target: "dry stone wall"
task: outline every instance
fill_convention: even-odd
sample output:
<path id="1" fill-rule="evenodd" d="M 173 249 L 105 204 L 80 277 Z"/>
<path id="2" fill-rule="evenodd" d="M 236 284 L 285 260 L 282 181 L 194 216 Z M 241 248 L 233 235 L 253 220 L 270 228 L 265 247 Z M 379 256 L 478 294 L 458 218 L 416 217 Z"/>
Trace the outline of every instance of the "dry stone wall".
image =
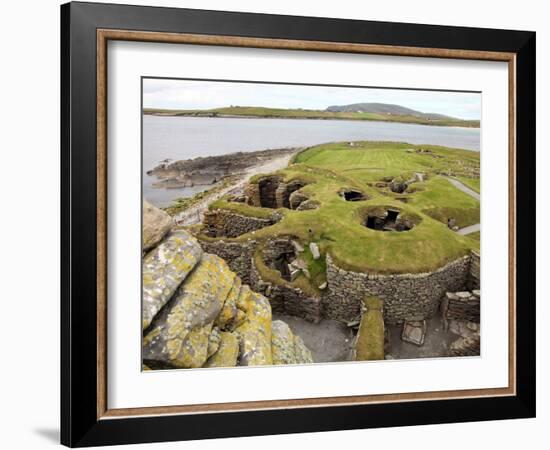
<path id="1" fill-rule="evenodd" d="M 250 240 L 243 242 L 230 242 L 221 240 L 209 241 L 204 239 L 200 241 L 201 246 L 206 252 L 217 255 L 225 260 L 229 266 L 231 270 L 237 273 L 244 283 L 249 284 L 251 283 L 250 278 L 251 268 L 254 250 L 256 245 L 256 241 Z"/>
<path id="2" fill-rule="evenodd" d="M 208 236 L 213 237 L 225 237 L 232 238 L 272 225 L 281 219 L 275 213 L 271 219 L 265 219 L 241 215 L 227 210 L 216 209 L 205 213 L 203 222 L 205 226 L 205 231 Z"/>
<path id="3" fill-rule="evenodd" d="M 242 280 L 269 298 L 275 312 L 293 315 L 317 322 L 322 318 L 351 322 L 359 319 L 361 302 L 368 296 L 379 296 L 384 302 L 384 317 L 387 323 L 401 323 L 407 321 L 422 320 L 435 316 L 447 292 L 465 291 L 472 285 L 479 285 L 479 253 L 473 253 L 456 260 L 433 272 L 416 274 L 377 275 L 343 270 L 338 267 L 329 255 L 327 255 L 327 287 L 319 297 L 309 295 L 281 279 L 277 284 L 263 279 L 254 264 L 254 253 L 258 243 L 253 239 L 241 242 L 203 239 L 200 243 L 206 252 L 214 254 L 226 260 L 231 270 L 237 273 Z M 467 308 L 469 313 L 464 312 L 464 320 L 479 321 L 479 313 Z M 275 253 L 280 250 L 277 245 L 264 248 L 264 257 L 269 259 L 271 249 Z M 223 214 L 223 221 L 227 223 L 234 222 L 234 217 Z M 451 311 L 458 310 L 458 306 L 453 305 Z"/>
<path id="4" fill-rule="evenodd" d="M 480 253 L 473 251 L 471 253 L 471 260 L 469 276 L 468 289 L 471 290 L 480 290 Z"/>
<path id="5" fill-rule="evenodd" d="M 247 204 L 258 207 L 277 208 L 289 208 L 294 209 L 298 207 L 300 202 L 295 201 L 291 203 L 291 195 L 306 185 L 306 183 L 299 180 L 295 180 L 285 183 L 281 176 L 275 175 L 261 177 L 256 183 L 249 183 L 244 190 L 245 199 Z M 306 196 L 303 200 L 307 200 Z"/>
<path id="6" fill-rule="evenodd" d="M 421 320 L 432 317 L 438 309 L 442 298 L 447 291 L 457 291 L 465 289 L 468 279 L 470 268 L 470 255 L 458 259 L 433 272 L 416 274 L 382 275 L 370 274 L 348 271 L 338 268 L 331 257 L 327 254 L 327 274 L 328 288 L 327 292 L 323 297 L 323 316 L 328 318 L 345 321 L 353 321 L 359 317 L 361 300 L 369 296 L 379 296 L 384 302 L 384 318 L 389 323 L 399 323 L 412 320 Z"/>
<path id="7" fill-rule="evenodd" d="M 257 291 L 262 293 L 270 299 L 272 310 L 276 313 L 285 314 L 300 317 L 312 322 L 316 323 L 320 321 L 322 316 L 322 308 L 321 299 L 313 296 L 308 295 L 300 289 L 289 285 L 285 283 L 275 284 L 263 280 L 253 261 L 251 264 L 250 283 L 252 288 Z"/>
<path id="8" fill-rule="evenodd" d="M 444 318 L 450 320 L 456 320 L 470 322 L 480 323 L 480 290 L 475 290 L 471 292 L 464 291 L 460 292 L 447 292 L 442 302 L 441 307 L 442 313 Z"/>

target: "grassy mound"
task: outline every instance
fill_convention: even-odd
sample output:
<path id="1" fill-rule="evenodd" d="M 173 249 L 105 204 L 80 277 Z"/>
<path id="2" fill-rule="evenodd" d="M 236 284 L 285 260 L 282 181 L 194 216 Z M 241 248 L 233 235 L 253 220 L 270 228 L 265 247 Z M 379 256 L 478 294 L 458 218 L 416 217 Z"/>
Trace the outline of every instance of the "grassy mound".
<path id="1" fill-rule="evenodd" d="M 318 209 L 303 211 L 281 209 L 284 218 L 275 225 L 254 232 L 254 239 L 260 240 L 279 235 L 294 235 L 306 246 L 311 242 L 318 243 L 323 260 L 328 251 L 337 264 L 344 269 L 373 273 L 417 273 L 434 270 L 480 246 L 479 242 L 467 236 L 458 235 L 447 227 L 447 219 L 452 216 L 459 227 L 479 223 L 479 202 L 452 185 L 445 177 L 452 176 L 479 188 L 479 153 L 445 147 L 383 142 L 356 142 L 351 145 L 344 143 L 324 144 L 307 149 L 296 155 L 286 169 L 277 172 L 285 180 L 306 179 L 309 183 L 300 190 L 311 199 L 321 203 Z M 361 221 L 365 208 L 395 208 L 404 216 L 417 218 L 414 228 L 406 232 L 382 232 L 367 228 Z M 233 210 L 241 214 L 263 217 L 272 213 L 274 209 L 253 207 L 240 203 L 228 202 L 222 199 L 214 203 L 211 207 Z M 402 194 L 393 193 L 389 186 L 391 179 L 409 180 L 417 177 Z M 366 195 L 366 201 L 345 201 L 340 194 L 343 188 L 357 190 Z M 249 239 L 250 235 L 246 234 L 235 239 Z"/>

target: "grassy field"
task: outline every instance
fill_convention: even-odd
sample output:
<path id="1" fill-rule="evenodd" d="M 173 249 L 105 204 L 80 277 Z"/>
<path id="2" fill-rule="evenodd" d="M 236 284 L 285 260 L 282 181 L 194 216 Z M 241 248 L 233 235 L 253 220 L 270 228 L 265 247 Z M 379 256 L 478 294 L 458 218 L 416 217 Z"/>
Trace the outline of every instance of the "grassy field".
<path id="1" fill-rule="evenodd" d="M 469 178 L 458 176 L 460 177 L 456 177 L 457 179 L 467 186 L 473 190 L 478 193 L 480 193 L 480 178 Z"/>
<path id="2" fill-rule="evenodd" d="M 480 238 L 480 232 L 478 231 L 473 233 L 466 235 L 470 238 L 477 241 L 479 244 Z"/>
<path id="3" fill-rule="evenodd" d="M 202 110 L 168 109 L 160 109 L 144 108 L 144 114 L 151 115 L 178 116 L 214 117 L 225 116 L 236 116 L 266 118 L 322 119 L 359 120 L 363 120 L 406 123 L 441 126 L 456 126 L 474 128 L 479 128 L 480 124 L 478 120 L 444 119 L 431 120 L 411 115 L 399 115 L 361 112 L 333 112 L 322 110 L 294 109 L 282 109 L 259 107 L 232 106 L 230 107 Z"/>
<path id="4" fill-rule="evenodd" d="M 444 176 L 449 175 L 464 177 L 479 164 L 479 153 L 435 146 L 415 146 L 403 143 L 361 142 L 351 147 L 345 143 L 326 144 L 310 148 L 298 154 L 287 168 L 279 172 L 286 180 L 299 179 L 309 182 L 301 191 L 320 203 L 318 210 L 296 211 L 282 208 L 283 218 L 278 224 L 254 232 L 254 239 L 260 240 L 276 235 L 295 235 L 306 247 L 309 242 L 318 242 L 322 255 L 329 252 L 339 266 L 349 270 L 378 273 L 417 273 L 433 270 L 479 247 L 479 242 L 467 236 L 458 235 L 447 227 L 447 218 L 451 215 L 461 227 L 479 222 L 479 202 L 451 185 Z M 380 206 L 398 208 L 402 215 L 412 215 L 419 218 L 419 222 L 412 230 L 405 232 L 382 232 L 364 227 L 365 208 Z M 273 213 L 272 209 L 251 207 L 244 204 L 219 200 L 210 208 L 225 208 L 247 215 L 264 217 L 265 213 Z M 424 181 L 413 182 L 404 194 L 394 194 L 383 182 L 399 176 L 407 180 L 416 173 L 421 173 Z M 342 188 L 353 188 L 361 191 L 369 198 L 365 201 L 351 202 L 344 201 L 339 194 Z M 316 283 L 322 281 L 318 276 L 324 269 L 310 266 L 310 271 L 315 274 Z M 249 239 L 250 235 L 246 234 L 235 239 Z"/>

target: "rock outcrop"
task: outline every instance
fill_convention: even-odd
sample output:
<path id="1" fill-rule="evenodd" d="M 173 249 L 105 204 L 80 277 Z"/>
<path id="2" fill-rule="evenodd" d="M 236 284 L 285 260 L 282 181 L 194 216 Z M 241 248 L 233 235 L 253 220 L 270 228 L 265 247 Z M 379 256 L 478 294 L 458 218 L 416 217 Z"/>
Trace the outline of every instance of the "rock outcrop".
<path id="1" fill-rule="evenodd" d="M 294 335 L 287 324 L 280 320 L 272 321 L 272 354 L 273 364 L 290 364 L 313 363 L 313 356 L 300 337 Z"/>
<path id="2" fill-rule="evenodd" d="M 294 153 L 298 149 L 290 148 L 273 149 L 251 152 L 241 152 L 215 156 L 199 157 L 192 159 L 174 161 L 169 163 L 164 162 L 146 173 L 147 175 L 155 176 L 160 180 L 152 184 L 158 188 L 177 188 L 194 186 L 199 185 L 210 185 L 215 183 L 224 177 L 230 175 L 243 172 L 250 168 L 267 162 L 274 158 L 282 157 Z"/>
<path id="3" fill-rule="evenodd" d="M 147 328 L 155 316 L 170 299 L 184 280 L 201 259 L 203 253 L 195 238 L 186 232 L 180 231 L 175 231 L 153 250 L 144 256 L 142 265 L 143 291 L 142 314 L 142 325 L 143 329 Z"/>
<path id="4" fill-rule="evenodd" d="M 143 203 L 143 234 L 142 239 L 143 251 L 146 252 L 159 243 L 174 225 L 173 220 L 167 213 L 151 205 L 151 204 L 144 200 Z"/>
<path id="5" fill-rule="evenodd" d="M 222 258 L 204 252 L 195 238 L 184 230 L 174 230 L 154 249 L 145 256 L 143 262 L 143 363 L 151 369 L 246 366 L 280 364 L 301 364 L 314 362 L 310 352 L 299 337 L 295 336 L 287 325 L 279 321 L 272 322 L 271 307 L 269 300 L 243 283 Z"/>

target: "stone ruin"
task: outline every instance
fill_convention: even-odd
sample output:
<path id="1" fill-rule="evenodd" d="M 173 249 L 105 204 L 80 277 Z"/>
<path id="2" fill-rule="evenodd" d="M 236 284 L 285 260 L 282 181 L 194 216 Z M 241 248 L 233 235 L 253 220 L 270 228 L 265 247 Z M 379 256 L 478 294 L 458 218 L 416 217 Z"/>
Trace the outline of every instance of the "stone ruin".
<path id="1" fill-rule="evenodd" d="M 293 180 L 285 183 L 282 176 L 278 175 L 269 175 L 259 179 L 257 183 L 249 183 L 245 188 L 245 197 L 246 203 L 252 206 L 277 209 L 277 208 L 300 209 L 301 205 L 309 200 L 308 196 L 302 193 L 296 192 L 308 184 L 301 180 Z"/>
<path id="2" fill-rule="evenodd" d="M 367 228 L 379 231 L 393 231 L 402 232 L 411 230 L 415 225 L 414 221 L 410 218 L 404 217 L 398 209 L 389 207 L 387 208 L 379 208 L 371 210 L 367 215 L 364 224 Z"/>
<path id="3" fill-rule="evenodd" d="M 354 189 L 344 189 L 340 191 L 339 195 L 346 201 L 360 201 L 367 200 L 368 198 L 364 193 L 358 190 Z"/>
<path id="4" fill-rule="evenodd" d="M 451 332 L 459 336 L 451 345 L 449 350 L 450 356 L 480 356 L 480 292 L 477 288 L 471 291 L 447 292 L 441 303 L 441 313 L 443 317 L 445 325 Z"/>
<path id="5" fill-rule="evenodd" d="M 441 304 L 441 309 L 443 316 L 446 320 L 455 320 L 479 323 L 480 321 L 480 290 L 472 290 L 474 291 L 447 292 Z"/>
<path id="6" fill-rule="evenodd" d="M 261 218 L 246 216 L 231 211 L 220 209 L 215 209 L 204 213 L 203 223 L 205 236 L 214 237 L 225 237 L 234 238 L 246 233 L 249 233 L 277 223 L 283 217 L 276 211 L 268 218 Z"/>
<path id="7" fill-rule="evenodd" d="M 263 248 L 262 252 L 264 264 L 268 267 L 278 271 L 283 279 L 290 282 L 294 281 L 301 273 L 308 278 L 310 277 L 307 264 L 299 255 L 304 249 L 297 239 L 281 238 L 277 239 L 270 239 Z"/>

